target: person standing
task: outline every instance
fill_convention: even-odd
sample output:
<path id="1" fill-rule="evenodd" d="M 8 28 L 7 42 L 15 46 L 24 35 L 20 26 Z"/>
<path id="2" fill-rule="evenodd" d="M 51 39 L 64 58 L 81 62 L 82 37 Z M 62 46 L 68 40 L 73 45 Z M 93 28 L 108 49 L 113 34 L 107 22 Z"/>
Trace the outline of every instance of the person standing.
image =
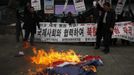
<path id="1" fill-rule="evenodd" d="M 77 23 L 84 23 L 85 22 L 85 18 L 84 17 L 81 13 L 82 12 L 78 12 L 77 21 Z"/>
<path id="2" fill-rule="evenodd" d="M 24 27 L 25 31 L 24 41 L 28 41 L 29 36 L 31 33 L 30 40 L 30 44 L 33 45 L 34 45 L 34 35 L 36 32 L 36 27 L 37 25 L 40 30 L 39 21 L 39 19 L 36 13 L 37 12 L 35 12 L 33 7 L 31 7 L 29 8 L 28 9 L 27 13 L 24 14 L 24 24 L 23 29 Z"/>
<path id="3" fill-rule="evenodd" d="M 95 23 L 97 23 L 98 19 L 100 15 L 99 14 L 100 10 L 98 9 L 96 3 L 97 5 L 97 0 L 94 0 L 93 3 L 93 7 L 91 9 L 91 14 L 93 15 Z"/>
<path id="4" fill-rule="evenodd" d="M 62 13 L 61 22 L 64 23 L 65 23 L 66 19 L 66 15 L 64 11 Z"/>
<path id="5" fill-rule="evenodd" d="M 22 36 L 23 38 L 22 31 L 21 24 L 23 20 L 23 18 L 20 11 L 17 9 L 16 12 L 16 41 L 19 42 L 20 42 L 20 36 Z"/>
<path id="6" fill-rule="evenodd" d="M 112 35 L 115 23 L 115 13 L 111 6 L 109 2 L 105 2 L 103 5 L 103 9 L 98 3 L 97 6 L 100 11 L 101 9 L 101 14 L 100 14 L 97 27 L 96 38 L 96 45 L 95 49 L 99 49 L 100 48 L 101 40 L 103 37 L 104 46 L 104 50 L 102 51 L 106 54 L 110 52 L 110 48 L 109 48 Z"/>
<path id="7" fill-rule="evenodd" d="M 70 25 L 75 22 L 74 19 L 74 18 L 71 12 L 68 12 L 67 19 L 66 17 L 66 22 Z"/>

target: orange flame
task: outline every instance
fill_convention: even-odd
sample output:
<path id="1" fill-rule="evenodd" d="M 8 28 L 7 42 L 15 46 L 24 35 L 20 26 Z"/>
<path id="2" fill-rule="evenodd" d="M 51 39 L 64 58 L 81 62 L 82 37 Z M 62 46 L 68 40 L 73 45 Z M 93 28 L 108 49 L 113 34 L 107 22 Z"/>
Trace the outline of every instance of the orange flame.
<path id="1" fill-rule="evenodd" d="M 55 49 L 50 49 L 49 53 L 48 51 L 47 53 L 46 51 L 42 49 L 40 50 L 36 50 L 36 48 L 34 48 L 32 49 L 35 56 L 31 57 L 32 63 L 38 64 L 42 64 L 46 66 L 51 67 L 55 64 L 52 63 L 60 61 L 66 62 L 70 62 L 79 63 L 80 61 L 80 59 L 79 58 L 73 50 L 70 50 L 63 52 L 64 51 L 60 52 L 53 50 Z"/>

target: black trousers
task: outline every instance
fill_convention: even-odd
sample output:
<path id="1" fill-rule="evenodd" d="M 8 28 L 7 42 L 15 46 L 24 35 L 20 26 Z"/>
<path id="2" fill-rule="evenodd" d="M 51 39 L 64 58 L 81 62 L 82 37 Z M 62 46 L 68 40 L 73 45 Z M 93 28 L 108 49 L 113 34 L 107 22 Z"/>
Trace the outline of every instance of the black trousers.
<path id="1" fill-rule="evenodd" d="M 20 40 L 20 36 L 24 37 L 22 35 L 22 34 L 21 21 L 17 19 L 16 24 L 16 41 L 19 42 Z"/>
<path id="2" fill-rule="evenodd" d="M 104 50 L 108 50 L 108 52 L 110 48 L 109 47 L 111 42 L 112 32 L 111 33 L 110 28 L 108 29 L 106 29 L 102 27 L 102 29 L 98 30 L 96 36 L 96 47 L 100 47 L 102 38 L 103 38 L 104 48 Z M 102 25 L 105 26 L 105 25 L 106 24 Z"/>
<path id="3" fill-rule="evenodd" d="M 30 43 L 33 44 L 34 42 L 34 35 L 35 33 L 26 29 L 25 32 L 25 34 L 24 41 L 28 41 L 29 36 L 31 33 L 30 39 Z"/>

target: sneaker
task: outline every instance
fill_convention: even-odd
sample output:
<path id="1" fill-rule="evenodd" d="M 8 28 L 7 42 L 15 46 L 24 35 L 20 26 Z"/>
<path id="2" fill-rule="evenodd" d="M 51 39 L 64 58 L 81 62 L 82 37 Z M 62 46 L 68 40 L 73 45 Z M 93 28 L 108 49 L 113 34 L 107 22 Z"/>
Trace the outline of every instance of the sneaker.
<path id="1" fill-rule="evenodd" d="M 18 54 L 15 55 L 15 57 L 19 57 L 24 56 L 24 52 L 23 51 L 19 51 Z"/>

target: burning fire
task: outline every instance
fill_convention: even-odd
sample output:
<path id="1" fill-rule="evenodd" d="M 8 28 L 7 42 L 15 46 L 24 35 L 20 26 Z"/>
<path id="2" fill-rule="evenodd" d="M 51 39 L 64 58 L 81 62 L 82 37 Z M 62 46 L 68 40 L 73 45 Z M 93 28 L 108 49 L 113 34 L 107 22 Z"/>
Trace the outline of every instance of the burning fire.
<path id="1" fill-rule="evenodd" d="M 36 48 L 31 49 L 33 50 L 34 54 L 35 55 L 31 57 L 32 63 L 44 65 L 48 67 L 51 67 L 55 65 L 55 63 L 70 62 L 79 63 L 80 61 L 80 59 L 73 50 L 69 50 L 64 52 L 64 51 L 59 52 L 54 50 L 55 49 L 50 49 L 50 51 L 48 52 L 42 49 L 40 50 L 36 50 Z"/>
<path id="2" fill-rule="evenodd" d="M 76 54 L 73 50 L 63 51 L 56 51 L 55 49 L 51 49 L 48 51 L 42 49 L 38 50 L 35 48 L 31 49 L 33 50 L 34 56 L 30 57 L 30 58 L 32 61 L 32 63 L 37 64 L 35 68 L 31 69 L 28 70 L 28 75 L 58 75 L 60 71 L 61 74 L 62 72 L 66 74 L 64 75 L 72 73 L 70 70 L 71 68 L 71 71 L 75 71 L 76 72 L 72 72 L 75 73 L 75 75 L 80 73 L 84 72 L 84 74 L 90 72 L 96 73 L 97 72 L 96 67 L 103 64 L 102 60 L 101 62 L 101 57 L 97 56 L 91 56 L 87 55 L 85 56 L 81 56 L 81 59 L 80 56 Z M 66 69 L 70 69 L 69 70 L 68 72 Z M 52 72 L 55 71 L 54 73 Z M 72 75 L 74 74 L 70 74 Z M 67 65 L 69 66 L 66 66 Z"/>

